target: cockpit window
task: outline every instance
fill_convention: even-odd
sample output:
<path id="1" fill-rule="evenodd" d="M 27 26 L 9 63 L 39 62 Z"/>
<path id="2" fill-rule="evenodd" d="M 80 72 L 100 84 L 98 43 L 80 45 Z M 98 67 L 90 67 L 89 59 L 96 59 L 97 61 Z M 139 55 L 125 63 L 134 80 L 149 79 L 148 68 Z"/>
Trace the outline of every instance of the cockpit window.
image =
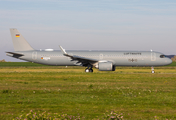
<path id="1" fill-rule="evenodd" d="M 165 58 L 165 55 L 160 55 L 160 58 Z"/>

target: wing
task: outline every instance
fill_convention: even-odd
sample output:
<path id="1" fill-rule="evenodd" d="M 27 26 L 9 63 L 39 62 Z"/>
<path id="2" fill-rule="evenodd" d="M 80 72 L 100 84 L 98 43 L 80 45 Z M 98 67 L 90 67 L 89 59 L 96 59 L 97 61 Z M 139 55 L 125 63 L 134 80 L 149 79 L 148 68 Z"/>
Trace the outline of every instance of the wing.
<path id="1" fill-rule="evenodd" d="M 70 55 L 66 53 L 65 49 L 64 49 L 60 46 L 59 46 L 64 56 L 70 57 L 72 60 L 70 61 L 78 61 L 77 64 L 80 63 L 81 63 L 82 67 L 83 66 L 93 65 L 99 61 L 100 60 L 88 58 L 76 55 Z"/>

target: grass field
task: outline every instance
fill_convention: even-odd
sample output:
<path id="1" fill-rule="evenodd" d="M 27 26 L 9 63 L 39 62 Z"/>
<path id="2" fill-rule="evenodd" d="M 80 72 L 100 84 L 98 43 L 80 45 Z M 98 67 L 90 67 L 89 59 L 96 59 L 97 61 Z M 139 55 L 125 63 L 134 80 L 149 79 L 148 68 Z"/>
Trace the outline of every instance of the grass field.
<path id="1" fill-rule="evenodd" d="M 57 113 L 85 117 L 85 119 L 101 118 L 106 111 L 115 111 L 120 114 L 123 114 L 123 119 L 165 119 L 176 119 L 176 65 L 174 62 L 172 65 L 164 67 L 155 67 L 156 74 L 151 74 L 150 67 L 117 67 L 116 72 L 101 72 L 95 69 L 94 68 L 94 73 L 84 73 L 84 67 L 62 67 L 48 66 L 30 63 L 12 63 L 0 63 L 0 119 L 12 119 L 22 114 L 27 114 L 30 110 L 37 111 L 45 111 L 49 113 Z"/>

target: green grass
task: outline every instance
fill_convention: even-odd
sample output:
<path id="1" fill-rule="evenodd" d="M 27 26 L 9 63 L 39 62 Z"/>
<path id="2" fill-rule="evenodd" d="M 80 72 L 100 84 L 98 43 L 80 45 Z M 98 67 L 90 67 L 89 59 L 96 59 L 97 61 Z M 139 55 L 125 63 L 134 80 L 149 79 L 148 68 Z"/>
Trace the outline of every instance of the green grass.
<path id="1" fill-rule="evenodd" d="M 124 119 L 155 119 L 155 115 L 160 119 L 176 119 L 176 94 L 176 67 L 155 67 L 156 74 L 150 74 L 150 68 L 130 67 L 117 67 L 116 72 L 101 72 L 95 69 L 94 68 L 94 73 L 84 73 L 84 68 L 80 67 L 54 67 L 39 65 L 39 67 L 27 65 L 33 63 L 27 63 L 23 66 L 19 63 L 15 63 L 8 66 L 0 63 L 3 66 L 0 70 L 0 119 L 12 119 L 24 113 L 29 113 L 30 110 L 41 111 L 46 111 L 49 113 L 56 113 L 74 115 L 74 116 L 79 115 L 87 119 L 100 118 L 107 111 L 116 111 L 123 114 Z"/>
<path id="2" fill-rule="evenodd" d="M 0 62 L 0 67 L 38 67 L 45 66 L 47 65 L 38 64 L 30 62 Z"/>
<path id="3" fill-rule="evenodd" d="M 167 66 L 176 66 L 176 62 L 173 62 L 169 65 Z"/>

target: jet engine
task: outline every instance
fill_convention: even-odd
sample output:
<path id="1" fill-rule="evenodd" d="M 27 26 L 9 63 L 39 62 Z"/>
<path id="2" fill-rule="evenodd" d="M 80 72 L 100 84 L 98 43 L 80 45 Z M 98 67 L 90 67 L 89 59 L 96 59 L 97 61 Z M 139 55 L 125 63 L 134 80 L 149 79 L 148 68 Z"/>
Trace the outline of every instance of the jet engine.
<path id="1" fill-rule="evenodd" d="M 98 66 L 99 71 L 115 71 L 115 67 L 112 62 L 100 62 L 99 61 Z"/>

